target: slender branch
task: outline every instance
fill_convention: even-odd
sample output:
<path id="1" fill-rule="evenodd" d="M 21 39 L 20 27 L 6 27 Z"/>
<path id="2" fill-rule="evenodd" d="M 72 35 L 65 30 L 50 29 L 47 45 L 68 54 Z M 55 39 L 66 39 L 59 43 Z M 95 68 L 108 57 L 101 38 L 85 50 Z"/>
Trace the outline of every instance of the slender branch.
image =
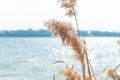
<path id="1" fill-rule="evenodd" d="M 83 80 L 85 80 L 85 62 L 81 63 L 82 65 L 82 70 Z"/>
<path id="2" fill-rule="evenodd" d="M 91 64 L 89 60 L 90 67 L 92 71 L 93 75 L 95 75 L 95 73 Z M 96 80 L 96 76 L 94 76 L 94 79 Z"/>
<path id="3" fill-rule="evenodd" d="M 120 68 L 120 64 L 114 69 L 115 72 L 118 68 L 119 66 Z"/>
<path id="4" fill-rule="evenodd" d="M 86 53 L 85 52 L 87 61 L 88 73 L 90 77 L 91 75 L 91 73 L 89 63 L 87 52 Z M 91 80 L 91 78 L 89 79 Z"/>
<path id="5" fill-rule="evenodd" d="M 80 38 L 80 34 L 78 22 L 76 14 L 74 15 L 75 19 L 77 28 L 77 33 Z M 74 6 L 73 8 L 72 8 L 75 13 L 75 11 Z"/>
<path id="6" fill-rule="evenodd" d="M 82 70 L 83 80 L 85 80 L 85 61 L 82 62 L 84 63 L 81 63 Z M 74 15 L 77 28 L 77 34 L 80 38 L 80 34 L 78 22 L 76 14 Z M 72 8 L 75 13 L 75 10 L 73 6 Z"/>
<path id="7" fill-rule="evenodd" d="M 90 68 L 91 68 L 93 75 L 95 75 L 92 65 L 91 64 L 89 61 L 87 52 L 85 53 L 87 61 L 88 72 L 89 76 L 91 75 Z M 78 22 L 76 14 L 74 15 L 75 19 L 77 28 L 77 33 L 80 38 L 80 34 Z M 83 80 L 85 80 L 85 62 L 81 63 L 84 64 L 82 66 L 83 76 Z M 75 11 L 74 6 L 73 8 L 72 8 L 75 13 Z M 94 79 L 96 80 L 96 77 L 94 76 Z M 91 80 L 91 79 L 90 78 L 90 80 Z"/>

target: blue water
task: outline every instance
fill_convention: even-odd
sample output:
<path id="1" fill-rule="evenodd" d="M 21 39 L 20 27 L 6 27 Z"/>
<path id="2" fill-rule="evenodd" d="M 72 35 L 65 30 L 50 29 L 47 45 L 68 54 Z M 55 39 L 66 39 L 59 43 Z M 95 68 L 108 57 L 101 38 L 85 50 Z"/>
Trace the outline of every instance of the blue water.
<path id="1" fill-rule="evenodd" d="M 60 70 L 65 68 L 65 65 L 63 64 L 50 64 L 53 62 L 57 60 L 64 60 L 70 67 L 73 63 L 75 66 L 75 70 L 77 70 L 80 72 L 81 72 L 80 65 L 80 63 L 72 58 L 72 53 L 73 53 L 70 47 L 62 47 L 62 44 L 60 39 L 58 38 L 0 38 L 0 80 L 52 80 L 52 75 L 54 74 L 58 74 Z M 114 37 L 108 37 L 110 38 L 102 37 L 94 37 L 88 38 L 88 37 L 86 38 L 88 49 L 88 54 L 92 65 L 95 70 L 96 74 L 97 72 L 101 72 L 105 67 L 110 68 L 115 68 L 119 63 L 120 65 L 120 52 L 118 51 L 120 47 L 116 44 L 116 41 L 120 38 Z M 105 73 L 100 75 L 98 80 L 103 80 L 101 79 L 105 78 Z M 57 75 L 57 80 L 59 80 L 63 77 Z M 119 67 L 117 71 L 120 72 L 120 71 Z"/>

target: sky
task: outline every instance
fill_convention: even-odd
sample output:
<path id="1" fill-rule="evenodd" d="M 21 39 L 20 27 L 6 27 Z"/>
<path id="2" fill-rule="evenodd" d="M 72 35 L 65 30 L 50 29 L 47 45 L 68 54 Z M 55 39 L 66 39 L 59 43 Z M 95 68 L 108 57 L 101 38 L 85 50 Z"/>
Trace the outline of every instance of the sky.
<path id="1" fill-rule="evenodd" d="M 0 0 L 0 30 L 25 30 L 30 29 L 30 28 L 34 30 L 43 29 L 44 23 L 44 21 L 54 18 L 55 19 L 57 19 L 72 22 L 73 26 L 75 26 L 74 16 L 73 18 L 66 17 L 65 15 L 64 15 L 66 11 L 65 9 L 60 8 L 60 4 L 56 2 L 58 1 L 56 0 Z M 78 17 L 79 26 L 80 30 L 92 30 L 109 31 L 115 31 L 120 32 L 120 0 L 77 0 L 77 4 L 76 8 L 78 12 L 77 19 Z"/>

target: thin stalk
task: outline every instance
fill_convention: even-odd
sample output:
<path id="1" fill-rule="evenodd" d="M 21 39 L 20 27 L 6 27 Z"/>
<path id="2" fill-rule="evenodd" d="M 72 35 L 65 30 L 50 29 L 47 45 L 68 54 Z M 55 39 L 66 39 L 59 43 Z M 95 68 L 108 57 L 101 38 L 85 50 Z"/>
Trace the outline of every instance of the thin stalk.
<path id="1" fill-rule="evenodd" d="M 119 66 L 120 68 L 120 64 L 113 70 L 116 71 Z"/>
<path id="2" fill-rule="evenodd" d="M 88 73 L 90 77 L 91 74 L 90 69 L 90 67 L 93 73 L 93 75 L 96 75 L 95 74 L 91 64 L 89 61 L 87 52 L 86 55 L 87 61 Z M 77 28 L 78 35 L 80 38 L 80 34 L 78 22 L 76 14 L 74 15 L 75 19 Z M 81 63 L 84 64 L 82 66 L 83 76 L 83 80 L 85 80 L 85 63 Z M 74 7 L 73 6 L 73 11 L 75 11 Z M 96 77 L 94 76 L 94 78 L 96 80 Z M 91 79 L 90 78 L 90 80 L 91 80 Z"/>
<path id="3" fill-rule="evenodd" d="M 83 80 L 85 80 L 85 62 L 83 62 L 82 69 L 83 67 L 82 71 L 83 69 L 82 73 L 83 71 Z"/>
<path id="4" fill-rule="evenodd" d="M 77 33 L 80 38 L 80 34 L 78 22 L 76 14 L 74 15 L 77 28 Z M 73 9 L 72 7 L 73 11 L 75 11 L 74 6 Z"/>
<path id="5" fill-rule="evenodd" d="M 95 73 L 91 64 L 89 60 L 89 64 L 91 69 L 94 76 L 94 79 L 96 80 L 96 78 Z"/>
<path id="6" fill-rule="evenodd" d="M 81 64 L 82 72 L 83 80 L 85 80 L 85 64 L 84 60 Z M 74 15 L 77 28 L 77 34 L 80 38 L 80 34 L 78 22 L 76 14 Z M 74 7 L 72 7 L 73 11 L 75 11 Z"/>
<path id="7" fill-rule="evenodd" d="M 86 51 L 85 55 L 86 54 L 87 63 L 88 71 L 89 76 L 91 76 L 91 73 L 89 64 L 88 55 Z M 91 80 L 91 78 L 89 79 Z"/>
<path id="8" fill-rule="evenodd" d="M 85 73 L 86 75 L 85 70 L 85 62 L 84 60 L 82 64 L 81 62 L 82 67 L 81 65 L 82 69 L 83 80 L 85 80 Z M 78 22 L 76 14 L 74 15 L 77 28 L 77 33 L 80 38 L 80 32 Z M 89 69 L 89 76 L 90 74 L 90 67 Z M 75 11 L 74 7 L 73 6 L 73 11 Z M 88 61 L 88 56 L 87 59 Z M 87 66 L 89 66 L 88 64 Z"/>

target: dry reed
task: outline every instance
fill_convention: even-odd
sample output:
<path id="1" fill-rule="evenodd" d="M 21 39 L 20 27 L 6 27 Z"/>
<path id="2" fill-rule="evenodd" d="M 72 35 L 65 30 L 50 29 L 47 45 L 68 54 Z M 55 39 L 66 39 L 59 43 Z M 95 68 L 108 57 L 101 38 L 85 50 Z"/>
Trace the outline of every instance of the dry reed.
<path id="1" fill-rule="evenodd" d="M 68 67 L 67 65 L 66 69 L 60 71 L 60 75 L 61 73 L 64 77 L 65 75 L 65 80 L 81 80 L 80 74 L 72 69 L 75 67 L 72 65 L 72 67 Z"/>
<path id="2" fill-rule="evenodd" d="M 75 30 L 70 22 L 67 22 L 54 19 L 51 19 L 47 21 L 45 21 L 45 27 L 47 27 L 47 29 L 51 31 L 55 36 L 60 36 L 62 41 L 63 46 L 71 46 L 71 48 L 74 52 L 74 57 L 75 59 L 80 61 L 81 62 L 82 76 L 77 72 L 73 70 L 73 65 L 72 67 L 68 67 L 65 63 L 64 61 L 56 61 L 51 64 L 62 63 L 64 63 L 66 65 L 66 69 L 60 71 L 60 75 L 61 74 L 65 76 L 65 80 L 92 80 L 92 77 L 94 77 L 95 79 L 96 80 L 95 76 L 96 75 L 98 75 L 102 73 L 95 74 L 91 64 L 88 58 L 87 48 L 85 39 L 80 37 L 79 33 L 80 35 L 79 28 L 77 18 L 77 10 L 75 10 L 76 2 L 78 0 L 59 0 L 57 1 L 61 3 L 61 8 L 65 8 L 67 11 L 65 15 L 71 17 L 75 17 L 76 24 L 78 33 L 77 35 L 76 31 L 77 30 Z M 108 75 L 112 78 L 114 78 L 115 76 L 115 80 L 116 80 L 116 78 L 119 80 L 119 76 L 120 77 L 117 73 L 113 72 L 111 71 L 113 70 L 109 70 L 108 73 Z M 85 71 L 87 65 L 88 77 L 86 77 L 86 74 Z M 55 75 L 53 75 L 53 80 L 55 80 Z M 91 70 L 92 72 L 94 74 L 91 74 Z M 104 72 L 103 70 L 102 74 Z"/>
<path id="3" fill-rule="evenodd" d="M 77 30 L 79 38 L 80 36 L 79 27 L 77 17 L 77 10 L 75 8 L 77 4 L 76 5 L 77 0 L 59 0 L 61 3 L 61 7 L 66 9 L 67 11 L 65 15 L 70 17 L 74 17 L 75 19 Z M 82 62 L 81 65 L 83 76 L 83 80 L 85 80 L 85 73 L 86 75 L 85 70 L 85 64 L 88 68 L 88 72 L 90 77 L 91 75 L 91 69 L 94 75 L 94 71 L 92 67 L 88 58 L 88 56 L 87 49 L 85 53 L 81 55 L 82 57 L 81 59 L 83 60 L 81 60 Z M 87 66 L 85 62 L 86 61 L 82 61 L 85 60 L 85 59 L 82 59 L 83 57 L 84 58 L 86 55 L 86 58 Z M 80 55 L 78 56 L 79 55 L 75 56 L 78 60 L 80 58 Z M 84 39 L 83 41 L 83 45 L 86 45 L 86 43 Z M 86 49 L 86 46 L 84 46 L 81 48 Z M 96 80 L 96 79 L 94 76 L 95 80 Z M 85 48 L 83 48 L 83 47 L 84 47 Z M 84 51 L 85 51 L 86 50 L 84 50 Z"/>
<path id="4" fill-rule="evenodd" d="M 57 20 L 53 19 L 45 22 L 45 26 L 55 35 L 59 35 L 61 38 L 63 45 L 66 45 L 71 46 L 73 51 L 74 51 L 75 55 L 74 57 L 76 57 L 74 58 L 82 62 L 85 60 L 84 54 L 86 51 L 87 50 L 84 43 L 85 42 L 84 39 L 82 39 L 77 36 L 76 37 L 76 32 L 74 28 L 73 28 L 71 23 Z"/>
<path id="5" fill-rule="evenodd" d="M 77 10 L 72 9 L 76 6 L 76 1 L 78 0 L 60 0 L 61 6 L 61 8 L 63 8 L 67 9 L 66 16 L 72 17 L 73 16 L 77 15 Z"/>
<path id="6" fill-rule="evenodd" d="M 78 34 L 76 33 L 75 29 L 73 28 L 71 23 L 63 21 L 61 21 L 53 19 L 50 20 L 45 22 L 45 25 L 54 35 L 59 36 L 60 36 L 62 41 L 63 45 L 71 46 L 71 47 L 75 54 L 74 53 L 74 57 L 75 59 L 80 61 L 81 63 L 82 72 L 82 76 L 83 80 L 85 80 L 85 66 L 86 62 L 87 62 L 89 77 L 90 80 L 91 80 L 91 72 L 90 68 L 92 69 L 93 75 L 94 73 L 93 69 L 89 61 L 87 53 L 87 49 L 85 39 L 80 38 L 80 36 L 79 33 L 80 35 L 79 28 L 77 18 L 77 10 L 75 10 L 76 2 L 78 0 L 60 0 L 57 2 L 61 2 L 61 7 L 66 9 L 67 10 L 66 15 L 67 16 L 71 17 L 74 16 L 75 18 L 77 28 Z M 79 37 L 77 36 L 78 35 L 79 35 Z"/>

